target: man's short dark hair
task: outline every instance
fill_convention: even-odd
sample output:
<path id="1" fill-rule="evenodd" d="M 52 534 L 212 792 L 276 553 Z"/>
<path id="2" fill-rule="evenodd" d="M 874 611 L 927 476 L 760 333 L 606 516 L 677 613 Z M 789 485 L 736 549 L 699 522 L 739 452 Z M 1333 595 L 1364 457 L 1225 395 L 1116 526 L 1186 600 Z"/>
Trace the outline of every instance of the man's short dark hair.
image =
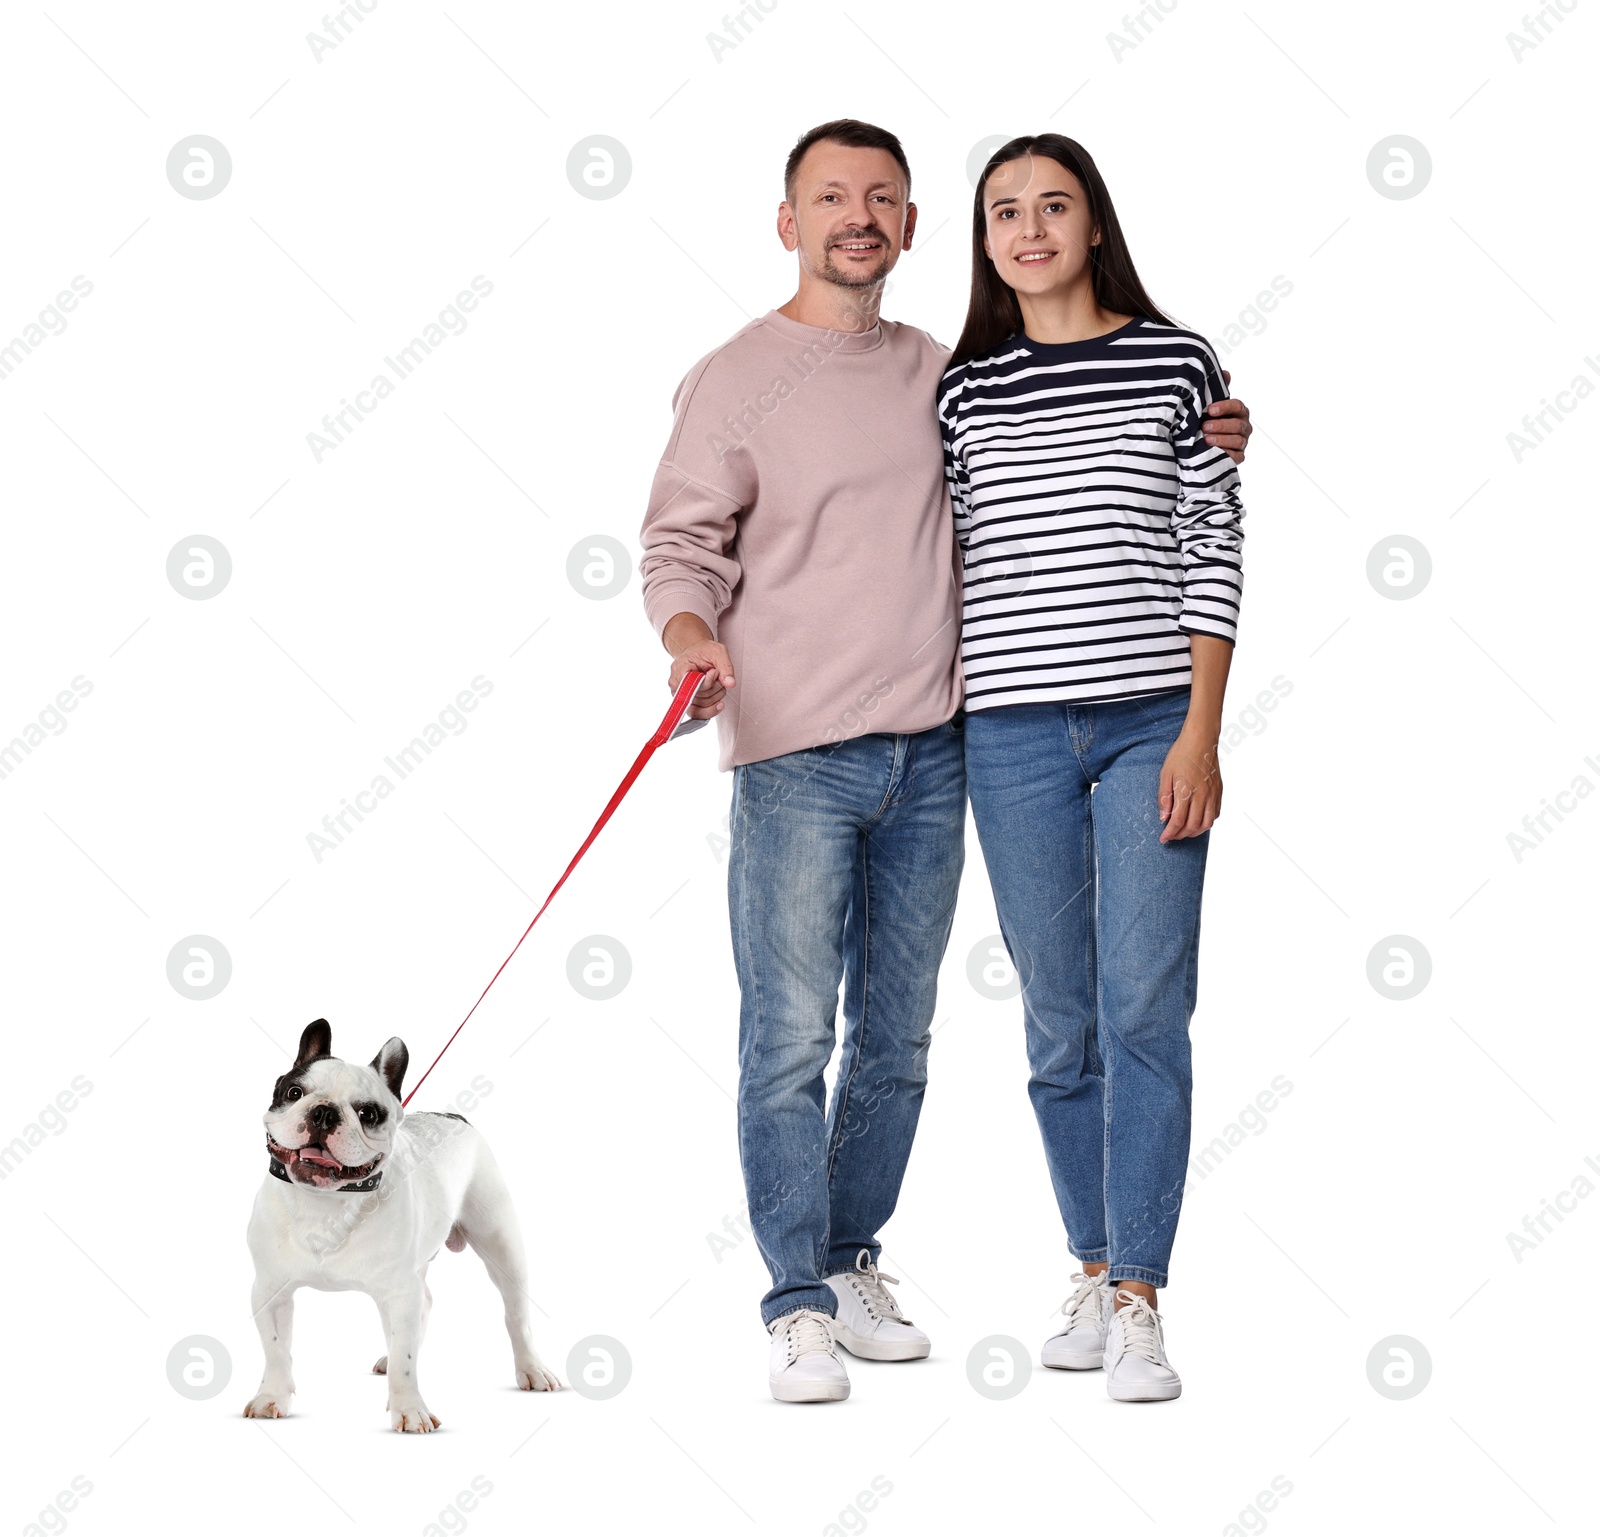
<path id="1" fill-rule="evenodd" d="M 848 147 L 886 150 L 894 159 L 904 174 L 909 195 L 911 176 L 909 165 L 901 143 L 895 135 L 874 125 L 856 119 L 838 119 L 820 125 L 803 134 L 789 154 L 785 168 L 784 179 L 786 199 L 792 202 L 795 178 L 799 165 L 809 149 L 819 142 L 828 142 Z"/>

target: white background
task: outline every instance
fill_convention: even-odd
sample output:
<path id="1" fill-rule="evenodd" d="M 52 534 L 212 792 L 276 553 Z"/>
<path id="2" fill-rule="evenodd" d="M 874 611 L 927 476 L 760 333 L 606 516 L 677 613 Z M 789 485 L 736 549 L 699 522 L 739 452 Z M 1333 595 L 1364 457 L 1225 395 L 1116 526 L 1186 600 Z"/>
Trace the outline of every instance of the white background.
<path id="1" fill-rule="evenodd" d="M 1223 1533 L 1278 1475 L 1293 1491 L 1244 1530 L 1535 1530 L 1584 1524 L 1598 1200 L 1584 1198 L 1519 1258 L 1506 1238 L 1596 1159 L 1591 797 L 1517 860 L 1506 836 L 1600 758 L 1592 638 L 1594 399 L 1516 461 L 1506 435 L 1600 358 L 1593 276 L 1595 8 L 1584 1 L 1518 60 L 1523 5 L 1176 5 L 1129 47 L 1121 4 L 1004 8 L 782 1 L 719 59 L 717 4 L 376 6 L 318 62 L 319 6 L 54 3 L 5 15 L 3 344 L 82 274 L 94 292 L 0 381 L 5 520 L 0 743 L 22 733 L 77 676 L 93 689 L 0 783 L 8 1018 L 0 1142 L 20 1136 L 78 1075 L 93 1086 L 4 1177 L 7 1530 L 24 1530 L 76 1475 L 90 1483 L 66 1530 L 424 1530 L 479 1475 L 493 1491 L 453 1527 L 824 1533 L 877 1477 L 893 1490 L 843 1529 L 898 1534 L 1045 1519 L 1079 1528 Z M 1258 426 L 1244 469 L 1248 586 L 1228 719 L 1281 676 L 1292 689 L 1226 759 L 1227 809 L 1213 837 L 1195 1044 L 1197 1149 L 1282 1074 L 1293 1090 L 1189 1193 L 1163 1309 L 1185 1396 L 1161 1409 L 1111 1405 L 1098 1374 L 1039 1373 L 1003 1403 L 969 1385 L 967 1352 L 995 1333 L 1038 1349 L 1072 1271 L 1026 1097 L 1020 1009 L 968 980 L 998 929 L 976 839 L 945 969 L 923 1126 L 882 1262 L 936 1347 L 922 1365 L 855 1363 L 849 1403 L 810 1410 L 771 1403 L 756 1302 L 767 1282 L 752 1240 L 718 1257 L 707 1237 L 742 1209 L 733 1109 L 737 1005 L 718 846 L 730 789 L 707 731 L 664 749 L 422 1094 L 440 1106 L 481 1073 L 493 1088 L 473 1114 L 504 1166 L 531 1239 L 538 1346 L 558 1368 L 588 1335 L 622 1342 L 633 1377 L 615 1398 L 516 1395 L 495 1294 L 473 1256 L 440 1256 L 422 1384 L 444 1432 L 402 1439 L 385 1429 L 376 1310 L 360 1295 L 300 1294 L 292 1419 L 263 1425 L 238 1416 L 260 1373 L 243 1228 L 263 1167 L 259 1117 L 305 1021 L 328 1016 L 337 1052 L 365 1061 L 392 1032 L 428 1061 L 523 928 L 665 707 L 666 659 L 643 618 L 636 580 L 599 602 L 568 581 L 569 552 L 604 533 L 631 553 L 676 383 L 700 355 L 793 291 L 793 266 L 772 232 L 785 152 L 806 127 L 848 113 L 898 131 L 912 161 L 923 236 L 896 270 L 885 312 L 954 341 L 968 283 L 969 152 L 990 137 L 1064 130 L 1095 154 L 1155 300 L 1217 341 L 1277 276 L 1293 291 L 1224 361 Z M 320 464 L 306 437 L 480 273 L 493 295 Z M 318 863 L 306 838 L 480 674 L 494 689 L 419 771 Z M 165 177 L 169 150 L 197 133 L 226 145 L 233 176 L 214 199 L 182 198 Z M 167 1354 L 193 1334 L 224 1344 L 232 1375 L 220 1397 L 191 1402 L 168 1386 Z M 171 948 L 198 933 L 227 948 L 232 981 L 208 1002 L 180 996 L 165 972 Z M 1369 1385 L 1368 1352 L 1394 1334 L 1421 1343 L 1433 1363 L 1425 1390 L 1396 1402 Z M 168 551 L 201 533 L 231 553 L 229 586 L 194 602 L 167 581 Z M 573 190 L 568 152 L 597 133 L 627 146 L 632 181 L 606 201 Z M 1379 196 L 1367 156 L 1397 133 L 1426 146 L 1433 175 L 1416 198 Z M 1368 582 L 1368 552 L 1398 534 L 1427 548 L 1432 580 L 1402 601 Z M 1368 981 L 1368 954 L 1397 934 L 1432 957 L 1427 988 L 1396 1002 Z M 568 981 L 568 956 L 594 935 L 632 960 L 628 986 L 598 1003 Z"/>

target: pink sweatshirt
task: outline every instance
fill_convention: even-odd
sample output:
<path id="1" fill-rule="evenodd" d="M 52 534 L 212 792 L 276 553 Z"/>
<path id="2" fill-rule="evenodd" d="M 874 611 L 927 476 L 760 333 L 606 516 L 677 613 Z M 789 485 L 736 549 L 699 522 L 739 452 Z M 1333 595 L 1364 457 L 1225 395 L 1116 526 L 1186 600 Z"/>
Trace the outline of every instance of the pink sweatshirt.
<path id="1" fill-rule="evenodd" d="M 692 368 L 674 396 L 675 424 L 657 473 L 641 531 L 641 575 L 646 614 L 658 634 L 679 611 L 698 614 L 729 652 L 737 681 L 719 718 L 720 770 L 871 732 L 917 732 L 946 722 L 961 704 L 961 562 L 946 486 L 934 396 L 949 354 L 921 330 L 885 320 L 859 335 L 801 324 L 774 310 L 746 326 Z"/>

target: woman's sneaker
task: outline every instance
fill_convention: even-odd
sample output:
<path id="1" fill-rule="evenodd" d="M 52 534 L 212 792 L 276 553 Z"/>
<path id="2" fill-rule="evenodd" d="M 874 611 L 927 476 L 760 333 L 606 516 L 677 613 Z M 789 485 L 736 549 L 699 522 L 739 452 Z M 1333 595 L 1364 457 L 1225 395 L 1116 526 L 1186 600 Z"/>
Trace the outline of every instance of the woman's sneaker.
<path id="1" fill-rule="evenodd" d="M 817 1402 L 840 1401 L 849 1397 L 850 1383 L 844 1365 L 836 1353 L 830 1318 L 818 1310 L 804 1309 L 777 1317 L 769 1327 L 772 1340 L 768 1382 L 774 1399 L 784 1402 Z"/>
<path id="2" fill-rule="evenodd" d="M 1117 1291 L 1117 1300 L 1123 1303 L 1111 1316 L 1107 1335 L 1104 1358 L 1109 1397 L 1117 1401 L 1138 1402 L 1174 1400 L 1181 1394 L 1181 1380 L 1167 1359 L 1164 1348 L 1162 1319 L 1148 1301 L 1126 1290 Z"/>
<path id="3" fill-rule="evenodd" d="M 1040 1353 L 1044 1367 L 1071 1370 L 1100 1369 L 1104 1364 L 1108 1328 L 1114 1304 L 1115 1288 L 1107 1283 L 1105 1271 L 1092 1276 L 1081 1272 L 1071 1277 L 1076 1289 L 1060 1309 L 1066 1320 L 1064 1326 L 1046 1341 Z"/>
<path id="4" fill-rule="evenodd" d="M 904 1361 L 928 1357 L 931 1347 L 929 1337 L 901 1314 L 898 1304 L 885 1286 L 898 1284 L 896 1278 L 879 1272 L 867 1248 L 859 1250 L 855 1269 L 824 1278 L 839 1300 L 834 1329 L 838 1343 L 857 1357 L 881 1361 Z"/>

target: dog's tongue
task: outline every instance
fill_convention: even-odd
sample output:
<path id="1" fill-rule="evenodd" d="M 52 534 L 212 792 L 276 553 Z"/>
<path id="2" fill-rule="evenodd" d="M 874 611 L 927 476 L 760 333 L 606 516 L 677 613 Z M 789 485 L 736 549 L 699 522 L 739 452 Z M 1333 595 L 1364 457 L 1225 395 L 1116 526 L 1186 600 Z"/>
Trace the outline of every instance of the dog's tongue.
<path id="1" fill-rule="evenodd" d="M 311 1163 L 335 1169 L 343 1167 L 339 1162 L 322 1149 L 311 1147 L 301 1148 L 299 1155 L 302 1162 Z"/>

